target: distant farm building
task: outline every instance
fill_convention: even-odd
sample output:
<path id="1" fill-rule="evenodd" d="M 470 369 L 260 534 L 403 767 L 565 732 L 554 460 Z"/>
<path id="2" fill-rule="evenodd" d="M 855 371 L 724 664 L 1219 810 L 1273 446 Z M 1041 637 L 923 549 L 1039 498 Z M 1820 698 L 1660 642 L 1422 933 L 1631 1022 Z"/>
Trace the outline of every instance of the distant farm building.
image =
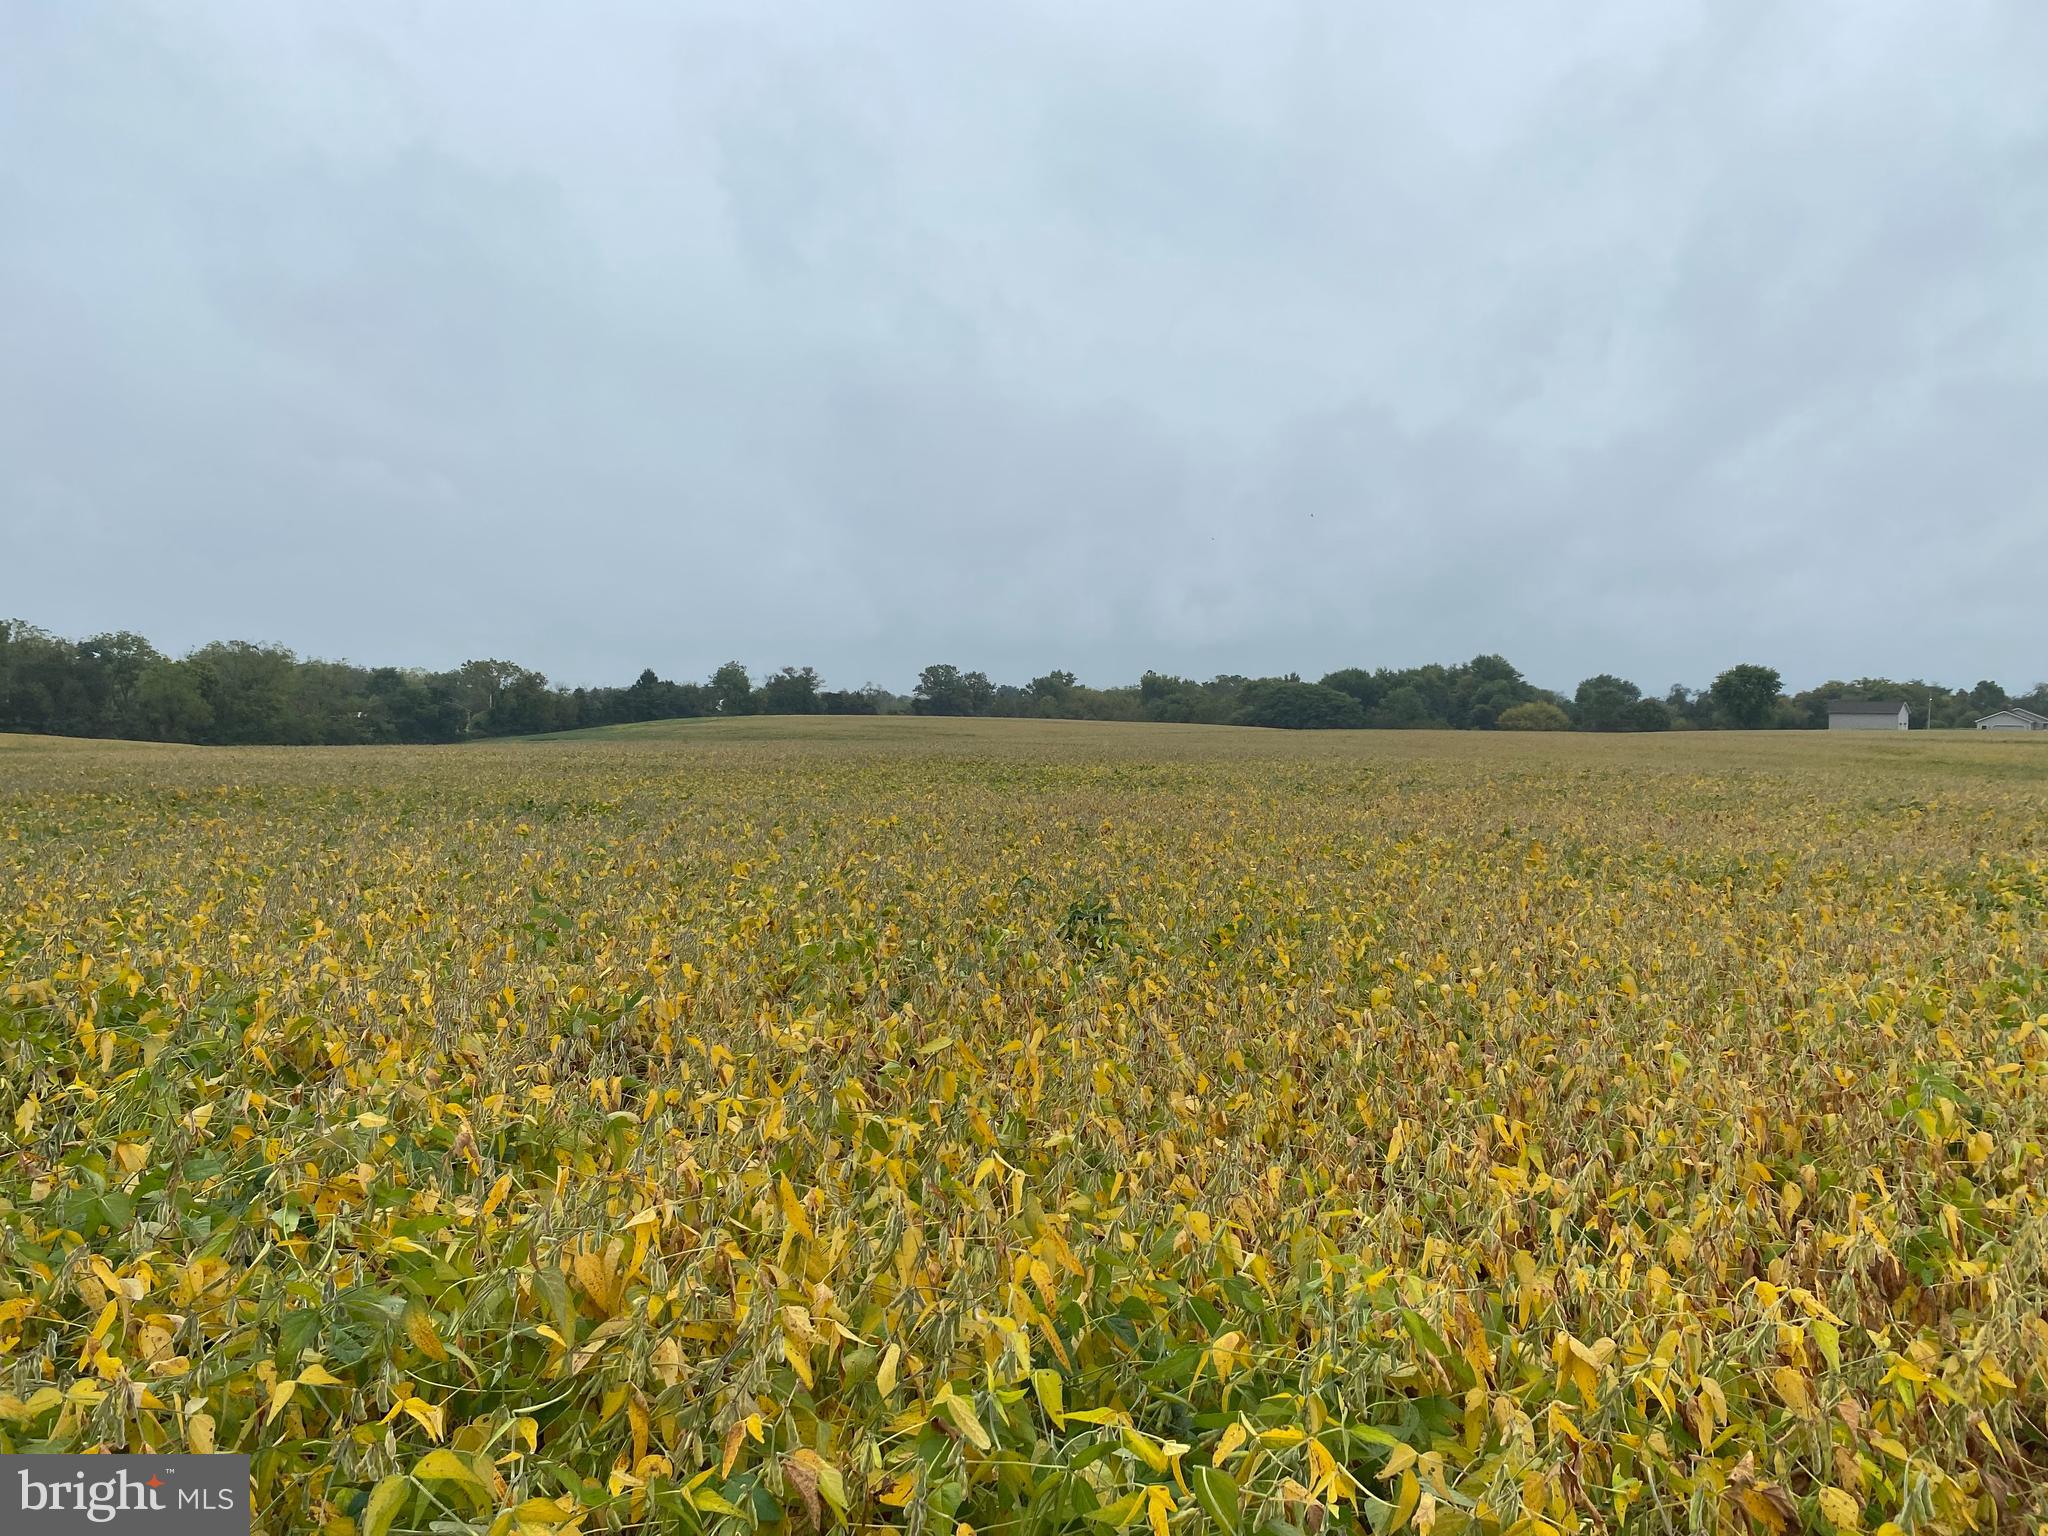
<path id="1" fill-rule="evenodd" d="M 1884 701 L 1830 700 L 1827 706 L 1829 731 L 1858 730 L 1907 730 L 1909 726 L 1909 709 L 1905 702 Z"/>
<path id="2" fill-rule="evenodd" d="M 2023 731 L 2039 731 L 2048 730 L 2048 718 L 2029 710 L 2018 707 L 2009 707 L 1976 720 L 1975 727 L 1980 730 Z"/>

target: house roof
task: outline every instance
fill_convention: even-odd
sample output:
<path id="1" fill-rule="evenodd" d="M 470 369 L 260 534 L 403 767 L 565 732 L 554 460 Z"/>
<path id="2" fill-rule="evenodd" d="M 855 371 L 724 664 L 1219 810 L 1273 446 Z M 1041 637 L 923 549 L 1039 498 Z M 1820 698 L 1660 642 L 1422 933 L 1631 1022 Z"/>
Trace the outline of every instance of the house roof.
<path id="1" fill-rule="evenodd" d="M 2048 718 L 2032 711 L 2018 706 L 2010 706 L 1979 718 L 1977 723 L 2002 716 L 2012 716 L 2026 721 L 2037 726 L 2048 727 Z"/>
<path id="2" fill-rule="evenodd" d="M 1907 706 L 1901 701 L 1830 700 L 1827 704 L 1827 712 L 1831 715 L 1884 715 L 1895 716 Z"/>

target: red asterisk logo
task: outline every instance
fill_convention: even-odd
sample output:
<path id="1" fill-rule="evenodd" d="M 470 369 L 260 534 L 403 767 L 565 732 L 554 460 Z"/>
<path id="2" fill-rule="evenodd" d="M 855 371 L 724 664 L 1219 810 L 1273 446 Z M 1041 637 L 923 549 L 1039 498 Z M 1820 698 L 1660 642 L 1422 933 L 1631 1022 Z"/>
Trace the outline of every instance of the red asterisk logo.
<path id="1" fill-rule="evenodd" d="M 147 1486 L 154 1488 L 163 1486 L 161 1479 L 154 1475 L 148 1481 Z"/>

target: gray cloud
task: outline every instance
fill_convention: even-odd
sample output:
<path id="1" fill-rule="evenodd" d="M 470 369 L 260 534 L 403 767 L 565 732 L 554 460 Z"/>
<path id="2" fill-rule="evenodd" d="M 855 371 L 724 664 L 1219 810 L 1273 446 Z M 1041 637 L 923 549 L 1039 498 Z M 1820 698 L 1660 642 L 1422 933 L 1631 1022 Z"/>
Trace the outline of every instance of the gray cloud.
<path id="1" fill-rule="evenodd" d="M 0 607 L 68 633 L 133 626 L 173 649 L 231 634 L 374 663 L 510 654 L 571 682 L 811 661 L 835 682 L 906 684 L 921 663 L 947 658 L 1012 679 L 1063 664 L 1090 678 L 1411 663 L 1500 649 L 1550 685 L 1612 668 L 1656 689 L 1753 656 L 1803 682 L 1868 671 L 2027 683 L 2048 672 L 2048 276 L 2048 12 L 2028 3 L 1355 6 L 532 6 L 15 3 L 0 19 Z"/>

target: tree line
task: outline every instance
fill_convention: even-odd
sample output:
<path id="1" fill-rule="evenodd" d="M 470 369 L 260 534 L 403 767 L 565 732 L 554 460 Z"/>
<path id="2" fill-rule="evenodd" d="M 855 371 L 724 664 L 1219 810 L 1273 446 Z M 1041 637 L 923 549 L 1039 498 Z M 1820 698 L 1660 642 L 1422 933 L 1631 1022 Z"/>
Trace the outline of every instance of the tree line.
<path id="1" fill-rule="evenodd" d="M 1788 697 L 1776 669 L 1753 664 L 1733 665 L 1703 689 L 1675 686 L 1658 697 L 1611 673 L 1587 678 L 1569 696 L 1531 684 L 1507 659 L 1487 654 L 1457 664 L 1333 671 L 1318 679 L 1222 675 L 1202 681 L 1149 671 L 1134 685 L 1092 688 L 1061 669 L 1012 685 L 946 663 L 925 667 L 908 696 L 877 687 L 831 690 L 812 667 L 785 667 L 758 677 L 737 661 L 720 666 L 703 682 L 669 681 L 649 667 L 627 686 L 562 688 L 537 671 L 503 660 L 471 660 L 445 672 L 302 658 L 284 647 L 223 640 L 172 658 L 128 631 L 67 640 L 20 621 L 0 621 L 0 731 L 213 744 L 321 744 L 440 743 L 664 719 L 761 714 L 913 714 L 1233 724 L 1295 729 L 1425 728 L 1626 731 L 1715 728 L 1824 728 L 1829 699 L 1906 699 L 1916 726 L 1955 727 L 2013 703 L 2048 714 L 2048 683 L 2017 696 L 1986 680 L 1967 690 L 1877 678 L 1836 681 Z"/>

